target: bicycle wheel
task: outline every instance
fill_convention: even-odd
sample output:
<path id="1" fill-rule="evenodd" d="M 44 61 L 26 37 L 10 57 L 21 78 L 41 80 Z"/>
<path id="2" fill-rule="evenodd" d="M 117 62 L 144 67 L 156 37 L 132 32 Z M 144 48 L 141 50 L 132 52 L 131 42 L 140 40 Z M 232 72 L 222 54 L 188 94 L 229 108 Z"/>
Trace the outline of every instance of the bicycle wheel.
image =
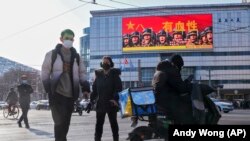
<path id="1" fill-rule="evenodd" d="M 13 118 L 14 119 L 18 119 L 19 113 L 19 109 L 17 105 L 13 105 L 12 107 L 13 115 L 12 114 Z"/>
<path id="2" fill-rule="evenodd" d="M 3 114 L 4 118 L 8 118 L 9 114 L 8 107 L 4 107 L 3 110 Z"/>

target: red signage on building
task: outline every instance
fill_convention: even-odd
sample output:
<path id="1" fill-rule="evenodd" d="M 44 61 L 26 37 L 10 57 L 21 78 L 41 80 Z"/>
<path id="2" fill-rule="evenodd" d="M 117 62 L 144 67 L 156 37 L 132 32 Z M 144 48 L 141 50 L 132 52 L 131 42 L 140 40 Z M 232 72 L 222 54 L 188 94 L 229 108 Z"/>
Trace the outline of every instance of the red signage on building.
<path id="1" fill-rule="evenodd" d="M 158 16 L 136 17 L 131 17 L 123 18 L 122 21 L 123 46 L 123 51 L 127 52 L 132 51 L 146 51 L 163 50 L 167 50 L 206 49 L 211 49 L 213 44 L 212 14 L 192 14 L 188 15 L 180 15 Z"/>

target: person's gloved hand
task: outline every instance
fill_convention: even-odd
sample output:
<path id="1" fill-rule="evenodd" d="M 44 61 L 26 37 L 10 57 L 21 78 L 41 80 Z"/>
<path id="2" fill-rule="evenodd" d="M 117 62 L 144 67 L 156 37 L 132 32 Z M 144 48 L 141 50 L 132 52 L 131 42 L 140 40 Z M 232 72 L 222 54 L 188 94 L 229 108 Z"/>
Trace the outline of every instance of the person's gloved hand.
<path id="1" fill-rule="evenodd" d="M 119 111 L 119 106 L 117 102 L 118 101 L 112 100 L 110 100 L 110 102 L 111 106 L 116 110 L 114 111 Z"/>
<path id="2" fill-rule="evenodd" d="M 90 112 L 92 109 L 92 104 L 93 103 L 89 102 L 85 110 L 85 112 L 90 113 Z"/>
<path id="3" fill-rule="evenodd" d="M 112 106 L 114 106 L 119 107 L 118 103 L 114 100 L 110 100 Z"/>

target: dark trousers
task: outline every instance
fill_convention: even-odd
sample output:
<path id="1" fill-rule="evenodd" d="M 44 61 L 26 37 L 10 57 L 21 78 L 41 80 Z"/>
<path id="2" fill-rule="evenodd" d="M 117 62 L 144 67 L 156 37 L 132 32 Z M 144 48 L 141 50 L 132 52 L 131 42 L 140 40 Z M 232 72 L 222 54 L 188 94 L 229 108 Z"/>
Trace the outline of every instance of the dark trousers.
<path id="1" fill-rule="evenodd" d="M 72 98 L 68 98 L 63 96 L 57 93 L 52 103 L 51 108 L 52 116 L 54 123 L 54 131 L 55 141 L 67 141 L 67 134 L 69 129 L 71 118 L 71 117 L 73 110 L 73 106 L 74 102 Z"/>
<path id="2" fill-rule="evenodd" d="M 29 105 L 20 105 L 22 112 L 22 114 L 18 121 L 18 123 L 22 123 L 20 122 L 24 121 L 26 127 L 29 127 L 28 118 L 27 114 L 28 116 Z"/>
<path id="3" fill-rule="evenodd" d="M 97 122 L 96 120 L 95 135 L 95 141 L 101 141 L 101 139 L 103 131 L 103 125 L 105 121 L 105 118 L 106 112 L 96 112 L 96 116 Z M 113 135 L 113 137 L 114 141 L 118 141 L 119 136 L 118 131 L 119 133 L 119 129 L 117 121 L 117 112 L 115 111 L 111 111 L 113 112 L 107 112 L 108 116 L 112 131 Z"/>

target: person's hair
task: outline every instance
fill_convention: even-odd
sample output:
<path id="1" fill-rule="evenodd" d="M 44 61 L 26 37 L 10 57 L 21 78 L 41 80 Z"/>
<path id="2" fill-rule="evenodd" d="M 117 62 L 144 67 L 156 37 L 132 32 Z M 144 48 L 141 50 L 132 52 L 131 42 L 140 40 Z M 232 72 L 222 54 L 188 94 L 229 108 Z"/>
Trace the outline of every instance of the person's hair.
<path id="1" fill-rule="evenodd" d="M 110 64 L 111 69 L 113 66 L 114 68 L 114 64 L 111 57 L 109 56 L 103 56 L 102 60 L 107 59 L 109 60 Z M 101 68 L 102 66 L 102 61 L 101 63 Z"/>
<path id="2" fill-rule="evenodd" d="M 168 60 L 164 60 L 160 62 L 157 64 L 156 70 L 159 71 L 163 71 L 170 67 L 171 67 L 171 65 L 169 61 Z"/>
<path id="3" fill-rule="evenodd" d="M 170 59 L 170 63 L 171 62 L 181 70 L 181 69 L 184 65 L 184 63 L 183 59 L 180 55 L 176 54 L 174 54 L 170 57 L 169 61 Z"/>
<path id="4" fill-rule="evenodd" d="M 73 38 L 75 36 L 74 32 L 70 29 L 66 29 L 61 32 L 61 37 L 62 37 L 66 34 L 73 35 Z"/>

